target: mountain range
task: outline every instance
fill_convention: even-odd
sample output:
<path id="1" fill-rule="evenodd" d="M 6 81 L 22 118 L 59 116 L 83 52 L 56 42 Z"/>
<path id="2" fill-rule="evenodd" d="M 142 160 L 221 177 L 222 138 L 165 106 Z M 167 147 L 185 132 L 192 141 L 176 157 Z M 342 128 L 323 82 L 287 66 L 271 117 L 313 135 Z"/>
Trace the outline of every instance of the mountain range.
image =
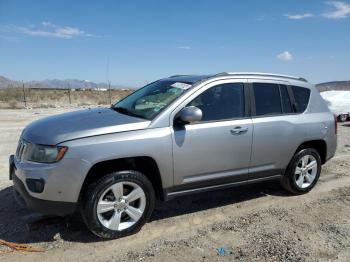
<path id="1" fill-rule="evenodd" d="M 67 89 L 69 88 L 74 89 L 104 89 L 107 87 L 106 83 L 95 83 L 87 80 L 67 79 L 66 80 L 52 79 L 53 80 L 32 81 L 28 81 L 24 82 L 26 88 L 46 88 Z M 321 83 L 316 85 L 317 88 L 320 92 L 332 90 L 346 90 L 350 91 L 350 81 L 334 81 L 332 82 Z M 0 75 L 0 89 L 8 88 L 13 87 L 22 87 L 22 82 L 10 79 Z M 115 89 L 126 88 L 130 88 L 130 87 L 111 85 L 111 88 Z"/>
<path id="2" fill-rule="evenodd" d="M 316 85 L 317 89 L 321 92 L 326 91 L 336 90 L 341 91 L 350 91 L 350 81 L 335 81 L 331 82 L 321 83 Z"/>
<path id="3" fill-rule="evenodd" d="M 26 88 L 43 88 L 68 89 L 103 89 L 107 88 L 106 83 L 95 83 L 87 80 L 69 79 L 62 80 L 56 79 L 50 79 L 52 80 L 32 81 L 25 81 L 24 84 Z M 0 89 L 15 87 L 22 87 L 22 82 L 20 81 L 12 80 L 3 76 L 0 76 Z M 127 87 L 118 85 L 112 85 L 111 83 L 111 88 L 116 89 L 127 88 L 131 87 Z"/>

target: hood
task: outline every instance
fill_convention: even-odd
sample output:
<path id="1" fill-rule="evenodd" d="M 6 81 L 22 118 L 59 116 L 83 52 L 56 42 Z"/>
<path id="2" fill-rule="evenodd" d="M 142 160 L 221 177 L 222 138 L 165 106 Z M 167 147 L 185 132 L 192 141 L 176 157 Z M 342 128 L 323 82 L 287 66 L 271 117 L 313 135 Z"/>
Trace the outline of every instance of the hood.
<path id="1" fill-rule="evenodd" d="M 109 108 L 97 108 L 95 109 L 89 109 L 56 115 L 41 119 L 32 123 L 25 128 L 22 134 L 22 138 L 27 141 L 35 144 L 54 145 L 69 140 L 86 137 L 106 134 L 127 131 L 138 130 L 147 128 L 151 124 L 149 120 L 139 118 L 122 114 L 115 111 Z"/>

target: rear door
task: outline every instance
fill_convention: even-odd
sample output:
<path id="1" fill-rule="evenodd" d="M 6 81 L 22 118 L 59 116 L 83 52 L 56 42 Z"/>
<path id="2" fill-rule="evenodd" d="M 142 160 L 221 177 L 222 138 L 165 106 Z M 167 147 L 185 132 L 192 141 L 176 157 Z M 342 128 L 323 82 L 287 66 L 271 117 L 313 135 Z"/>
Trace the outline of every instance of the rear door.
<path id="1" fill-rule="evenodd" d="M 302 118 L 294 112 L 290 87 L 288 82 L 262 79 L 248 79 L 251 92 L 252 110 L 252 120 L 254 128 L 250 172 L 250 178 L 252 179 L 281 174 L 286 167 L 293 156 L 296 144 L 300 143 L 300 139 L 304 136 L 304 131 Z"/>

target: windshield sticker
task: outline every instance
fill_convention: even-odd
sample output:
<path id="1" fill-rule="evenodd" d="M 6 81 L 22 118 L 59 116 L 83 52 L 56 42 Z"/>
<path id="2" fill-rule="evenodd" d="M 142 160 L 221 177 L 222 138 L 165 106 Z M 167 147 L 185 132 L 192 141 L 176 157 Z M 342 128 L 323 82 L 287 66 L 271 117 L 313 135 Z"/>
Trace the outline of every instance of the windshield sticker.
<path id="1" fill-rule="evenodd" d="M 192 85 L 185 83 L 180 82 L 176 82 L 170 86 L 178 88 L 185 90 L 189 89 Z"/>

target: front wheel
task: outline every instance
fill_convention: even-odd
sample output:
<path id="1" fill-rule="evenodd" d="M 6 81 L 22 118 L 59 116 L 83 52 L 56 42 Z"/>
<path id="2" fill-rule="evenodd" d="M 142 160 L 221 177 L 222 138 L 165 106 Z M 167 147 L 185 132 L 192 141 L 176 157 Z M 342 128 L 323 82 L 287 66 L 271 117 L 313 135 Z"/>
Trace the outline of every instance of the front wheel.
<path id="1" fill-rule="evenodd" d="M 154 208 L 155 200 L 155 194 L 151 183 L 142 173 L 135 171 L 122 171 L 108 174 L 90 185 L 84 197 L 82 209 L 82 214 L 87 227 L 97 236 L 110 239 L 117 238 L 138 232 L 150 217 Z"/>
<path id="2" fill-rule="evenodd" d="M 321 159 L 319 154 L 317 150 L 310 148 L 308 149 L 304 149 L 295 154 L 293 158 L 288 166 L 286 171 L 282 179 L 282 186 L 288 191 L 293 194 L 301 194 L 309 192 L 313 188 L 317 182 L 319 178 L 321 170 Z"/>

